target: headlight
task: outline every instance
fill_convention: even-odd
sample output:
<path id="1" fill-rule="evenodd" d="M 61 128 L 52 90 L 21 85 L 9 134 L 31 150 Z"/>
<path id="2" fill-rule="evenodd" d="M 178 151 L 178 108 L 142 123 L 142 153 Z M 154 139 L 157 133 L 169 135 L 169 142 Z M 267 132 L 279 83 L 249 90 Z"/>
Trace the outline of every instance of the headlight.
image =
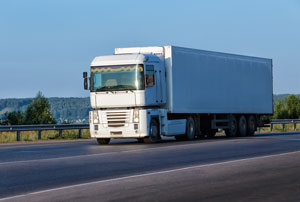
<path id="1" fill-rule="evenodd" d="M 99 122 L 98 112 L 96 111 L 94 111 L 93 114 L 93 118 L 94 124 L 98 124 Z"/>
<path id="2" fill-rule="evenodd" d="M 92 118 L 93 112 L 91 110 L 89 113 L 89 123 L 92 123 L 92 120 L 93 116 Z"/>
<path id="3" fill-rule="evenodd" d="M 134 117 L 133 121 L 136 123 L 140 122 L 139 121 L 139 110 L 138 109 L 134 109 Z"/>

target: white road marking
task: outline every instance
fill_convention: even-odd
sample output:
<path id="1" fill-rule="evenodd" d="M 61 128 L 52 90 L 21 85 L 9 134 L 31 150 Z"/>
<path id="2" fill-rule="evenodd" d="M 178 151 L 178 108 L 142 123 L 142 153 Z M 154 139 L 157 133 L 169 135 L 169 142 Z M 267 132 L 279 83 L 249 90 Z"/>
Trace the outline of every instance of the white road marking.
<path id="1" fill-rule="evenodd" d="M 109 179 L 105 180 L 101 180 L 92 182 L 84 183 L 73 185 L 56 188 L 50 189 L 34 192 L 18 195 L 13 196 L 0 199 L 0 201 L 2 201 L 19 198 L 24 197 L 41 194 L 51 192 L 68 189 L 79 187 L 86 186 L 108 182 L 111 182 L 123 180 L 134 178 L 144 177 L 169 173 L 188 170 L 195 169 L 212 166 L 221 165 L 240 162 L 253 160 L 260 159 L 270 158 L 275 157 L 288 155 L 292 154 L 296 154 L 300 153 L 300 151 L 293 151 L 295 152 L 290 152 L 278 154 L 268 155 L 258 157 L 254 157 L 235 160 L 226 161 L 222 162 L 206 164 L 185 167 L 181 168 L 162 171 L 153 172 L 128 176 Z"/>

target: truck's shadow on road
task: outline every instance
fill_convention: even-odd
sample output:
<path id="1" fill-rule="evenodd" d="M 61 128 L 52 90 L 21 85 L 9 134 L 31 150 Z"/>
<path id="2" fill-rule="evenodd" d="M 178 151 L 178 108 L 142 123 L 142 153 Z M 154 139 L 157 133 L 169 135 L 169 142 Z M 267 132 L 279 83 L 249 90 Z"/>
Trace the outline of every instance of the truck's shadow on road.
<path id="1" fill-rule="evenodd" d="M 295 135 L 299 135 L 300 133 L 300 132 L 286 132 L 284 133 L 258 133 L 251 137 L 231 137 L 229 138 L 224 135 L 216 135 L 215 137 L 211 138 L 201 138 L 191 141 L 179 141 L 174 139 L 176 138 L 172 137 L 163 137 L 161 141 L 157 143 L 153 144 L 148 144 L 141 142 L 136 141 L 138 140 L 132 139 L 122 139 L 124 140 L 117 139 L 113 139 L 109 145 L 130 146 L 139 146 L 152 147 L 152 146 L 166 144 L 166 145 L 175 144 L 184 144 L 201 143 L 205 143 L 217 141 L 223 140 L 221 141 L 239 140 L 246 139 L 244 140 L 251 138 L 251 139 L 259 137 L 267 137 L 278 136 Z M 106 145 L 102 145 L 100 146 L 104 146 Z"/>

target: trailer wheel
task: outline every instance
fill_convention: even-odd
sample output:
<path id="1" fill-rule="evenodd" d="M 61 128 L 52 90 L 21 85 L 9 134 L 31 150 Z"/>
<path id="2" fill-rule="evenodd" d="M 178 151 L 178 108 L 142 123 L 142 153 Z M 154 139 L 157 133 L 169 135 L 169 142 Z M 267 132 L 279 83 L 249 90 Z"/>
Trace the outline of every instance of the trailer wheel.
<path id="1" fill-rule="evenodd" d="M 248 117 L 247 126 L 247 135 L 250 136 L 254 136 L 254 134 L 256 130 L 256 120 L 254 116 L 252 115 Z"/>
<path id="2" fill-rule="evenodd" d="M 97 138 L 97 140 L 98 144 L 102 145 L 106 145 L 109 144 L 110 140 L 110 138 Z"/>
<path id="3" fill-rule="evenodd" d="M 246 116 L 241 116 L 239 120 L 239 134 L 241 137 L 245 137 L 247 134 L 247 121 L 245 117 Z"/>
<path id="4" fill-rule="evenodd" d="M 150 126 L 149 137 L 145 137 L 144 140 L 144 142 L 149 144 L 150 143 L 156 143 L 160 141 L 161 140 L 159 128 L 158 123 L 156 119 L 152 119 L 150 123 Z"/>
<path id="5" fill-rule="evenodd" d="M 235 137 L 237 134 L 238 130 L 238 126 L 236 117 L 233 115 L 231 115 L 229 119 L 229 128 L 225 130 L 225 133 L 227 137 Z"/>
<path id="6" fill-rule="evenodd" d="M 195 136 L 196 132 L 195 122 L 193 118 L 194 117 L 189 116 L 187 119 L 186 128 L 186 138 L 189 140 L 193 140 L 197 137 Z"/>

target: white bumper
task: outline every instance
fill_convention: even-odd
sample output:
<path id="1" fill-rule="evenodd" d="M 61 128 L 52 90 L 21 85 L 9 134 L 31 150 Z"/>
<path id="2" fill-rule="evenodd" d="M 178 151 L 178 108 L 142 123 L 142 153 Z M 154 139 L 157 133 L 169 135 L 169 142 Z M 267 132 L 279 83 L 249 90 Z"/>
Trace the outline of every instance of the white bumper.
<path id="1" fill-rule="evenodd" d="M 139 122 L 135 123 L 133 121 L 133 109 L 128 110 L 102 110 L 92 111 L 90 114 L 90 132 L 92 138 L 142 138 L 147 136 L 147 110 L 139 110 Z M 97 113 L 99 121 L 95 121 L 93 113 Z"/>

